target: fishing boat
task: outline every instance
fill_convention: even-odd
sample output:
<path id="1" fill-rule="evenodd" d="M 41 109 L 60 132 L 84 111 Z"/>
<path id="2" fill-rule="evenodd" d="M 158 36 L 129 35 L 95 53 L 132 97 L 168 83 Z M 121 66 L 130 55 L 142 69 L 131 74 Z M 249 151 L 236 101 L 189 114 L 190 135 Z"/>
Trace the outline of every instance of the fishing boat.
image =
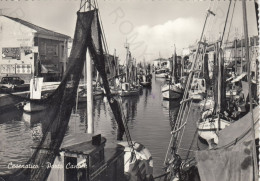
<path id="1" fill-rule="evenodd" d="M 130 83 L 124 82 L 123 84 L 122 82 L 121 88 L 122 89 L 118 91 L 118 94 L 123 97 L 128 96 L 135 96 L 139 95 L 140 89 L 141 88 L 137 88 L 130 85 Z"/>
<path id="2" fill-rule="evenodd" d="M 89 1 L 82 0 L 80 8 L 77 14 L 77 20 L 74 38 L 71 52 L 68 64 L 68 70 L 58 88 L 50 95 L 43 99 L 39 98 L 39 102 L 47 103 L 46 111 L 46 115 L 40 118 L 44 126 L 40 140 L 31 147 L 32 153 L 30 158 L 26 163 L 29 165 L 37 165 L 37 168 L 31 169 L 24 167 L 16 169 L 12 174 L 0 175 L 0 180 L 57 180 L 61 181 L 70 180 L 87 180 L 91 181 L 102 180 L 126 180 L 126 177 L 132 180 L 144 180 L 152 178 L 152 158 L 147 149 L 141 144 L 132 141 L 127 127 L 127 123 L 124 119 L 122 108 L 118 101 L 111 95 L 104 65 L 104 54 L 102 41 L 98 41 L 104 39 L 99 21 L 99 13 L 96 7 L 97 1 L 93 4 Z M 130 160 L 129 171 L 125 175 L 124 165 L 125 147 L 113 143 L 113 147 L 105 147 L 106 140 L 102 135 L 93 135 L 93 125 L 90 119 L 92 112 L 92 82 L 91 71 L 88 71 L 87 84 L 88 114 L 88 134 L 75 134 L 65 137 L 68 127 L 70 118 L 78 90 L 81 75 L 85 63 L 90 70 L 92 63 L 92 59 L 97 69 L 101 75 L 103 85 L 106 91 L 107 99 L 118 125 L 117 133 L 117 140 L 122 141 L 125 132 L 127 140 L 127 146 L 131 149 L 126 154 Z M 90 32 L 98 32 L 93 35 Z M 60 164 L 62 167 L 55 167 Z M 143 161 L 145 157 L 148 161 Z M 146 164 L 150 164 L 148 168 Z M 87 6 L 88 11 L 85 10 Z"/>
<path id="3" fill-rule="evenodd" d="M 212 144 L 211 139 L 216 144 L 218 144 L 217 132 L 225 128 L 230 125 L 232 121 L 229 117 L 225 115 L 225 107 L 226 102 L 225 95 L 221 94 L 225 94 L 224 87 L 225 86 L 223 81 L 222 81 L 224 78 L 222 73 L 223 71 L 224 65 L 223 67 L 224 62 L 223 53 L 220 47 L 216 53 L 218 56 L 218 60 L 216 64 L 216 68 L 217 72 L 215 72 L 215 77 L 217 77 L 217 81 L 214 83 L 218 85 L 213 86 L 214 94 L 214 100 L 217 104 L 214 103 L 214 106 L 208 110 L 204 111 L 202 114 L 201 122 L 197 124 L 198 130 L 198 134 L 199 136 L 207 141 L 210 148 L 211 149 L 212 148 Z M 215 46 L 217 47 L 220 45 L 216 44 Z"/>
<path id="4" fill-rule="evenodd" d="M 140 84 L 145 87 L 150 87 L 152 83 L 151 84 L 151 79 L 152 79 L 150 74 L 148 75 L 142 75 L 140 79 Z"/>
<path id="5" fill-rule="evenodd" d="M 199 102 L 200 109 L 203 110 L 208 110 L 213 109 L 214 105 L 215 105 L 214 98 L 212 97 L 207 97 L 207 98 Z"/>
<path id="6" fill-rule="evenodd" d="M 189 97 L 194 100 L 200 101 L 204 99 L 206 95 L 206 85 L 205 80 L 204 78 L 194 77 L 193 82 L 192 80 L 191 88 L 189 92 Z"/>
<path id="7" fill-rule="evenodd" d="M 86 102 L 87 100 L 87 93 L 86 89 L 79 89 L 78 92 L 78 102 L 83 103 L 81 102 Z M 100 87 L 94 87 L 93 94 L 94 99 L 102 98 L 104 94 L 104 90 Z"/>
<path id="8" fill-rule="evenodd" d="M 140 72 L 139 79 L 140 84 L 144 87 L 151 87 L 152 81 L 152 74 L 150 73 L 151 69 L 151 68 L 150 64 L 147 65 L 146 61 L 145 63 L 145 59 L 143 65 L 143 70 Z"/>
<path id="9" fill-rule="evenodd" d="M 165 84 L 164 84 L 161 89 L 162 95 L 164 99 L 178 99 L 182 97 L 184 89 L 182 85 L 179 83 L 175 83 L 177 84 L 169 82 Z"/>
<path id="10" fill-rule="evenodd" d="M 207 111 L 206 111 L 202 114 L 204 115 L 201 122 L 199 122 L 197 126 L 198 130 L 198 135 L 202 138 L 206 140 L 209 146 L 209 149 L 213 148 L 212 144 L 218 144 L 218 137 L 217 132 L 224 129 L 225 128 L 231 124 L 231 122 L 222 118 L 217 118 L 207 117 L 206 119 L 205 115 L 209 116 L 210 112 L 213 113 L 209 110 Z"/>
<path id="11" fill-rule="evenodd" d="M 177 99 L 182 97 L 184 90 L 184 88 L 180 81 L 177 84 L 177 76 L 176 67 L 177 65 L 176 60 L 177 62 L 176 47 L 174 50 L 174 53 L 172 61 L 170 80 L 162 86 L 161 90 L 163 98 L 164 99 Z"/>
<path id="12" fill-rule="evenodd" d="M 135 96 L 139 95 L 141 90 L 142 90 L 142 86 L 138 84 L 137 79 L 137 68 L 135 67 L 135 63 L 131 55 L 131 53 L 129 49 L 129 45 L 126 41 L 125 47 L 127 52 L 126 59 L 126 65 L 125 69 L 126 71 L 125 77 L 125 81 L 121 83 L 121 88 L 118 92 L 119 95 L 123 97 L 126 96 Z"/>
<path id="13" fill-rule="evenodd" d="M 187 180 L 206 181 L 210 180 L 214 181 L 225 180 L 247 180 L 254 181 L 259 179 L 258 171 L 259 165 L 257 162 L 257 151 L 259 135 L 256 124 L 259 124 L 259 106 L 256 102 L 254 107 L 253 103 L 250 84 L 251 75 L 249 53 L 248 36 L 247 32 L 246 1 L 244 0 L 242 2 L 246 54 L 245 59 L 247 62 L 247 70 L 249 89 L 250 112 L 236 121 L 231 123 L 228 119 L 229 117 L 225 112 L 226 102 L 222 102 L 222 93 L 225 92 L 221 87 L 225 81 L 219 76 L 215 76 L 213 80 L 214 98 L 214 105 L 211 110 L 211 104 L 209 104 L 209 110 L 204 110 L 202 118 L 204 118 L 204 127 L 207 123 L 207 128 L 211 130 L 215 129 L 215 135 L 210 135 L 211 139 L 207 138 L 210 142 L 209 147 L 205 147 L 201 145 L 200 139 L 196 140 L 200 130 L 194 130 L 190 129 L 194 122 L 192 118 L 196 116 L 201 116 L 201 112 L 196 112 L 197 108 L 195 104 L 192 110 L 192 100 L 187 99 L 186 90 L 183 99 L 178 116 L 175 127 L 172 132 L 172 135 L 166 155 L 165 161 L 166 171 L 161 177 L 168 181 Z M 223 60 L 223 54 L 220 53 L 222 48 L 222 43 L 225 31 L 226 23 L 225 24 L 222 39 L 214 45 L 217 55 L 216 55 L 218 62 L 214 62 L 214 65 L 218 64 L 217 68 L 214 68 L 214 72 L 218 72 L 218 75 L 222 74 Z M 194 66 L 197 62 L 202 39 L 204 32 L 204 27 L 201 36 L 192 65 L 191 71 L 195 71 Z M 211 6 L 208 11 L 204 25 L 205 28 L 209 15 L 215 15 L 211 10 Z M 191 72 L 186 85 L 190 85 L 190 79 L 193 73 Z M 231 0 L 225 22 L 227 22 L 230 6 L 231 8 Z M 191 115 L 189 123 L 186 114 Z M 191 139 L 182 139 L 189 135 Z M 216 143 L 211 145 L 212 140 Z M 202 124 L 198 128 L 202 128 Z M 205 104 L 208 102 L 205 99 Z M 215 107 L 215 101 L 217 104 Z"/>
<path id="14" fill-rule="evenodd" d="M 161 69 L 155 70 L 155 77 L 158 78 L 167 78 L 169 74 L 169 70 L 167 68 L 163 68 Z"/>

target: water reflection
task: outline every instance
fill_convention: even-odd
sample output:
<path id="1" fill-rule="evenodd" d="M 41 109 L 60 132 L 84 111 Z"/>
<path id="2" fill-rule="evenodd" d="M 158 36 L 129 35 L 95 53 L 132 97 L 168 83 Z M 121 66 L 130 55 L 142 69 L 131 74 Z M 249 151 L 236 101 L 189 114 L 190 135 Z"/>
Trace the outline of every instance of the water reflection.
<path id="1" fill-rule="evenodd" d="M 170 132 L 177 115 L 179 107 L 179 101 L 162 101 L 161 90 L 161 86 L 165 81 L 165 79 L 153 79 L 152 86 L 151 88 L 143 88 L 143 92 L 141 96 L 127 97 L 122 97 L 122 106 L 124 109 L 124 114 L 128 123 L 128 127 L 133 140 L 135 140 L 145 145 L 150 151 L 154 160 L 154 171 L 156 176 L 161 172 L 164 158 L 170 137 Z M 42 134 L 48 125 L 48 121 L 45 120 L 46 115 L 54 114 L 52 110 L 45 110 L 48 112 L 40 112 L 32 114 L 27 114 L 17 110 L 0 115 L 0 173 L 7 171 L 6 166 L 10 161 L 17 163 L 24 163 L 31 155 L 30 146 L 41 138 Z M 93 100 L 94 133 L 97 134 L 101 133 L 107 140 L 107 144 L 116 142 L 117 125 L 109 105 L 105 97 L 101 97 Z M 87 134 L 87 107 L 86 103 L 80 103 L 73 111 L 71 115 L 67 131 L 64 140 L 74 140 L 73 135 Z"/>
<path id="2" fill-rule="evenodd" d="M 148 102 L 149 99 L 149 96 L 151 96 L 151 89 L 152 88 L 148 87 L 143 89 L 144 95 L 144 108 L 146 111 L 149 100 Z"/>
<path id="3" fill-rule="evenodd" d="M 164 113 L 169 117 L 169 121 L 171 128 L 172 131 L 175 124 L 175 122 L 177 118 L 180 105 L 180 100 L 172 100 L 170 101 L 164 100 L 162 101 L 163 109 Z"/>
<path id="4" fill-rule="evenodd" d="M 131 121 L 135 120 L 137 112 L 137 104 L 139 103 L 140 99 L 140 97 L 138 96 L 134 96 L 132 97 L 123 97 L 122 100 L 122 104 L 124 111 L 127 122 L 133 122 Z"/>
<path id="5" fill-rule="evenodd" d="M 0 173 L 9 173 L 13 170 L 8 169 L 7 166 L 9 163 L 14 162 L 12 163 L 22 164 L 26 162 L 28 157 L 30 154 L 30 149 L 28 149 L 28 145 L 32 144 L 33 142 L 31 135 L 31 131 L 29 127 L 24 123 L 26 122 L 22 121 L 21 122 L 23 113 L 20 111 L 16 109 L 15 109 L 11 111 L 10 112 L 1 114 L 0 117 L 1 122 L 0 125 Z"/>

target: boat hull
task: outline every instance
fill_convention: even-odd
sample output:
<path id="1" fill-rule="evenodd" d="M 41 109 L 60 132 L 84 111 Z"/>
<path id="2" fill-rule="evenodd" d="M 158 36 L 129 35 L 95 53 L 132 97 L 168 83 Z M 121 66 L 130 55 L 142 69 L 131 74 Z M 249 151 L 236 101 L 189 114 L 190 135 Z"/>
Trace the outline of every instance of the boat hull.
<path id="1" fill-rule="evenodd" d="M 102 97 L 104 93 L 104 91 L 102 90 L 95 90 L 94 92 L 93 90 L 93 95 L 94 99 L 97 99 Z M 78 100 L 78 102 L 86 102 L 87 100 L 87 93 L 83 92 L 85 93 L 79 95 Z"/>
<path id="2" fill-rule="evenodd" d="M 210 99 L 205 99 L 200 102 L 199 104 L 201 109 L 208 110 L 208 109 L 212 109 L 213 108 L 215 103 L 213 99 L 214 98 L 208 98 Z"/>
<path id="3" fill-rule="evenodd" d="M 151 82 L 140 82 L 141 85 L 145 87 L 150 87 L 151 86 Z"/>
<path id="4" fill-rule="evenodd" d="M 196 101 L 202 101 L 203 100 L 205 96 L 204 93 L 196 93 L 190 92 L 189 94 L 189 98 L 190 98 Z"/>
<path id="5" fill-rule="evenodd" d="M 46 105 L 40 105 L 35 103 L 29 102 L 25 104 L 23 108 L 24 111 L 28 113 L 37 112 L 45 110 L 47 107 Z"/>
<path id="6" fill-rule="evenodd" d="M 140 91 L 141 90 L 120 90 L 119 93 L 119 95 L 123 97 L 130 96 L 135 96 L 139 95 Z"/>
<path id="7" fill-rule="evenodd" d="M 164 99 L 178 99 L 183 95 L 172 90 L 168 90 L 163 92 L 162 91 L 162 95 Z"/>
<path id="8" fill-rule="evenodd" d="M 168 74 L 166 73 L 163 73 L 159 74 L 155 74 L 155 77 L 158 78 L 167 78 L 168 76 Z"/>
<path id="9" fill-rule="evenodd" d="M 163 86 L 162 89 L 162 95 L 164 99 L 177 99 L 181 98 L 181 97 L 183 93 L 183 89 L 178 88 L 176 85 L 171 85 L 167 84 Z"/>
<path id="10" fill-rule="evenodd" d="M 216 133 L 217 132 L 218 124 L 218 118 L 212 120 L 208 118 L 204 121 L 199 123 L 198 126 L 198 135 L 209 143 L 211 139 L 212 140 L 213 138 L 214 143 L 217 144 L 218 144 L 218 137 Z M 220 125 L 219 130 L 221 130 L 230 125 L 230 122 L 226 121 L 222 119 L 220 119 Z"/>

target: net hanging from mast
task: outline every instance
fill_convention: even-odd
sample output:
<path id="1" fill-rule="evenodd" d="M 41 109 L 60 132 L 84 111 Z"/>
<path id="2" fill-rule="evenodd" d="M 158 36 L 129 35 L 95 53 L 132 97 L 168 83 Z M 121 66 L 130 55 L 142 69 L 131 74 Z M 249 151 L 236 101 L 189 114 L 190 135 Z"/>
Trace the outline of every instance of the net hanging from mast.
<path id="1" fill-rule="evenodd" d="M 119 104 L 111 95 L 105 71 L 105 56 L 103 50 L 100 24 L 99 22 L 97 9 L 86 12 L 77 12 L 77 20 L 73 43 L 67 70 L 59 86 L 51 95 L 44 99 L 40 100 L 27 100 L 41 104 L 48 104 L 47 110 L 48 114 L 41 120 L 43 125 L 43 135 L 33 154 L 26 164 L 27 165 L 39 165 L 38 169 L 23 168 L 16 170 L 14 173 L 6 175 L 0 175 L 0 177 L 7 181 L 27 180 L 38 181 L 42 181 L 47 179 L 51 169 L 47 167 L 46 162 L 53 164 L 56 156 L 58 155 L 60 147 L 67 129 L 72 109 L 75 104 L 75 100 L 78 86 L 86 59 L 86 52 L 88 47 L 92 59 L 103 80 L 104 87 L 106 91 L 110 106 L 113 112 L 118 125 L 118 140 L 122 140 L 123 135 L 125 131 Z M 43 154 L 39 152 L 43 147 L 46 153 Z M 25 99 L 17 96 L 16 97 L 24 100 Z"/>

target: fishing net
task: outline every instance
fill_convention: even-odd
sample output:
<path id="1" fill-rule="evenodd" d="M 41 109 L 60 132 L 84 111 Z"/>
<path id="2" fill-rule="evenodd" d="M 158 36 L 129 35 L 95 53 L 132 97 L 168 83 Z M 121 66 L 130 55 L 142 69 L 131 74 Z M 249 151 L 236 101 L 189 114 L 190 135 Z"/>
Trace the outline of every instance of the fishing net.
<path id="1" fill-rule="evenodd" d="M 213 87 L 214 96 L 215 104 L 217 104 L 218 100 L 218 96 L 220 96 L 221 104 L 220 102 L 219 109 L 221 109 L 217 111 L 222 112 L 225 110 L 226 104 L 225 102 L 226 98 L 225 76 L 224 75 L 225 73 L 224 68 L 224 64 L 223 53 L 222 49 L 219 49 L 219 52 L 217 56 L 215 53 L 214 57 L 214 61 L 213 78 L 212 83 L 213 83 L 212 87 Z M 218 77 L 220 73 L 221 75 L 221 82 L 218 81 Z M 219 71 L 219 63 L 221 67 L 221 71 Z M 220 85 L 220 91 L 219 88 L 219 83 Z"/>
<path id="2" fill-rule="evenodd" d="M 122 121 L 121 112 L 119 112 L 119 105 L 113 98 L 111 95 L 105 71 L 105 61 L 106 61 L 103 50 L 100 24 L 98 18 L 98 11 L 96 10 L 85 12 L 77 12 L 77 21 L 71 53 L 69 58 L 68 67 L 64 77 L 59 86 L 54 92 L 45 99 L 37 100 L 28 100 L 40 104 L 44 104 L 48 105 L 46 109 L 47 115 L 41 120 L 44 125 L 43 128 L 43 135 L 41 141 L 36 145 L 35 150 L 31 157 L 25 165 L 31 166 L 35 166 L 38 168 L 21 168 L 17 170 L 12 174 L 0 176 L 3 180 L 13 181 L 24 180 L 41 181 L 47 179 L 51 169 L 46 167 L 47 162 L 53 164 L 56 156 L 59 154 L 59 149 L 63 140 L 65 133 L 67 129 L 72 109 L 75 104 L 75 100 L 78 86 L 82 73 L 86 56 L 87 48 L 89 51 L 92 59 L 103 80 L 104 87 L 106 91 L 108 100 L 118 125 L 118 140 L 121 140 L 124 132 L 124 126 Z"/>

